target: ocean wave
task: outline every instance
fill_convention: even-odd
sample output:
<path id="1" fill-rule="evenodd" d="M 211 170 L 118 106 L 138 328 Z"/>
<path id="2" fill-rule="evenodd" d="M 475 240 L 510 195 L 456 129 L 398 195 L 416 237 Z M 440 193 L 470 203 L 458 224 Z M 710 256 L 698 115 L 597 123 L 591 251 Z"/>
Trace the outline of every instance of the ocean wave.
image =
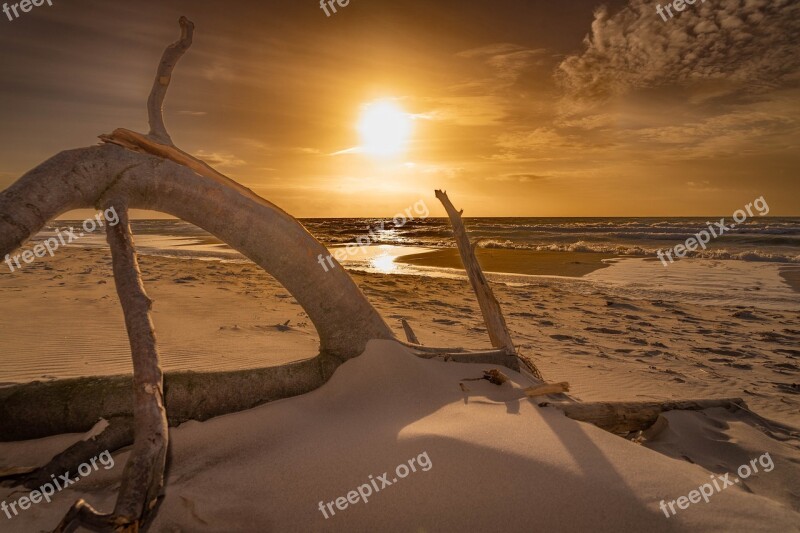
<path id="1" fill-rule="evenodd" d="M 719 250 L 708 250 L 700 252 L 690 252 L 687 257 L 699 257 L 705 259 L 734 260 L 765 262 L 800 263 L 800 254 L 795 255 L 772 253 L 758 250 L 754 251 L 744 251 L 738 252 L 721 249 Z"/>
<path id="2" fill-rule="evenodd" d="M 648 257 L 657 256 L 657 252 L 664 249 L 628 245 L 595 243 L 581 241 L 572 243 L 544 244 L 534 244 L 516 243 L 509 241 L 486 240 L 479 243 L 477 247 L 486 248 L 560 252 L 579 252 L 612 254 L 626 256 L 633 256 Z M 775 253 L 761 250 L 743 251 L 733 251 L 726 249 L 709 249 L 688 252 L 685 257 L 708 259 L 771 262 L 800 263 L 800 254 Z"/>

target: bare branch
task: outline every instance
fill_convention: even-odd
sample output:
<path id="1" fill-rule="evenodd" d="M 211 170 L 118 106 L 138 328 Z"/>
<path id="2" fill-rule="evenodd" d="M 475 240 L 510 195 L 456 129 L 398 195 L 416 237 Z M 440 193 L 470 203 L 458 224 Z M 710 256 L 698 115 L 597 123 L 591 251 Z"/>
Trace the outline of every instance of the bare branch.
<path id="1" fill-rule="evenodd" d="M 117 291 L 123 310 L 133 361 L 134 415 L 133 419 L 134 439 L 133 450 L 125 468 L 122 484 L 113 514 L 100 514 L 82 499 L 75 503 L 55 531 L 70 531 L 76 524 L 92 526 L 95 530 L 136 532 L 147 519 L 162 489 L 168 442 L 168 428 L 163 389 L 163 376 L 160 367 L 154 329 L 150 314 L 152 302 L 145 292 L 130 229 L 127 205 L 118 201 L 115 206 L 119 217 L 118 225 L 107 225 L 107 239 L 112 253 L 112 265 Z"/>
<path id="2" fill-rule="evenodd" d="M 135 433 L 133 451 L 127 465 L 114 514 L 132 523 L 143 521 L 154 504 L 162 487 L 168 441 L 168 428 L 166 412 L 164 405 L 163 378 L 150 311 L 152 303 L 145 292 L 129 225 L 127 205 L 118 206 L 119 222 L 116 226 L 107 225 L 107 238 L 112 254 L 112 263 L 117 290 L 123 310 L 131 348 L 133 363 L 134 401 L 134 429 Z"/>
<path id="3" fill-rule="evenodd" d="M 474 247 L 471 243 L 461 218 L 462 212 L 456 210 L 444 191 L 436 190 L 436 197 L 441 201 L 449 216 L 462 261 L 467 273 L 470 282 L 476 294 L 484 319 L 491 342 L 494 347 L 505 350 L 509 353 L 515 353 L 515 349 L 499 304 L 490 287 L 475 256 Z"/>
<path id="4" fill-rule="evenodd" d="M 421 344 L 418 339 L 416 335 L 408 322 L 404 319 L 402 319 L 401 322 L 407 338 L 408 342 L 414 344 Z"/>
<path id="5" fill-rule="evenodd" d="M 164 124 L 162 109 L 167 90 L 171 80 L 172 72 L 178 61 L 192 44 L 194 24 L 184 16 L 179 19 L 182 32 L 179 40 L 166 48 L 159 65 L 152 89 L 147 103 L 150 128 L 149 136 L 167 144 L 173 144 Z"/>

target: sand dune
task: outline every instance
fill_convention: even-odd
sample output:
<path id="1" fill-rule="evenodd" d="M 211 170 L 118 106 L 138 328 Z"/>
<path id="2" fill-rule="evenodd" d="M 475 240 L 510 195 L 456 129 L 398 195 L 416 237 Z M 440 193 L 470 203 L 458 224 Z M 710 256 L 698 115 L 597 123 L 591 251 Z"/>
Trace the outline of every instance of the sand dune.
<path id="1" fill-rule="evenodd" d="M 519 398 L 519 387 L 528 384 L 525 378 L 509 371 L 513 383 L 502 387 L 471 381 L 469 394 L 459 389 L 458 380 L 480 374 L 480 367 L 420 360 L 392 341 L 372 341 L 366 353 L 342 366 L 327 385 L 309 394 L 201 423 L 188 423 L 172 431 L 172 459 L 166 495 L 153 526 L 154 531 L 526 531 L 537 530 L 564 531 L 790 531 L 798 525 L 799 514 L 770 496 L 776 484 L 796 491 L 799 453 L 783 443 L 761 442 L 756 430 L 735 425 L 730 431 L 758 451 L 741 448 L 742 457 L 752 457 L 767 445 L 775 458 L 775 469 L 752 479 L 746 490 L 735 486 L 715 494 L 708 504 L 700 503 L 667 518 L 659 508 L 659 501 L 683 496 L 710 478 L 704 467 L 658 453 Z M 77 495 L 87 496 L 107 507 L 113 503 L 111 490 L 122 472 L 120 466 L 108 472 L 102 471 L 48 505 L 40 505 L 3 525 L 7 531 L 30 531 L 51 526 Z M 332 501 L 385 472 L 392 485 L 326 519 L 319 509 L 319 501 Z M 432 466 L 397 480 L 396 466 L 425 452 Z M 692 441 L 683 434 L 676 443 L 665 440 L 660 446 L 675 450 Z M 671 437 L 686 431 L 685 424 L 678 424 Z M 121 465 L 126 453 L 115 458 Z"/>

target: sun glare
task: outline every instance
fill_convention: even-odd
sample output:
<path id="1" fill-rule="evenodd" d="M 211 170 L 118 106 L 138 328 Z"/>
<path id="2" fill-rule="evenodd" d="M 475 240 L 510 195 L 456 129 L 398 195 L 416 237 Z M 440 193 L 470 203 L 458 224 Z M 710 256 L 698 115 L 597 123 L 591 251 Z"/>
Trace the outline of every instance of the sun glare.
<path id="1" fill-rule="evenodd" d="M 358 127 L 364 152 L 376 156 L 384 156 L 397 155 L 404 150 L 411 134 L 412 128 L 412 117 L 396 104 L 390 101 L 383 100 L 371 103 L 364 106 Z"/>

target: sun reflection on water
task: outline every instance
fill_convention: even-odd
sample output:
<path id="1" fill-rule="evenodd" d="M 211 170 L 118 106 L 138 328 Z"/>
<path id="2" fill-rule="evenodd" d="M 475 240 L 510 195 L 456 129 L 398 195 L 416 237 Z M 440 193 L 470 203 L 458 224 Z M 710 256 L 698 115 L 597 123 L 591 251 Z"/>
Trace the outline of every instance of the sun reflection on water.
<path id="1" fill-rule="evenodd" d="M 382 254 L 374 257 L 370 260 L 370 266 L 380 273 L 389 274 L 394 273 L 398 270 L 398 266 L 395 262 L 393 256 L 387 253 Z"/>

